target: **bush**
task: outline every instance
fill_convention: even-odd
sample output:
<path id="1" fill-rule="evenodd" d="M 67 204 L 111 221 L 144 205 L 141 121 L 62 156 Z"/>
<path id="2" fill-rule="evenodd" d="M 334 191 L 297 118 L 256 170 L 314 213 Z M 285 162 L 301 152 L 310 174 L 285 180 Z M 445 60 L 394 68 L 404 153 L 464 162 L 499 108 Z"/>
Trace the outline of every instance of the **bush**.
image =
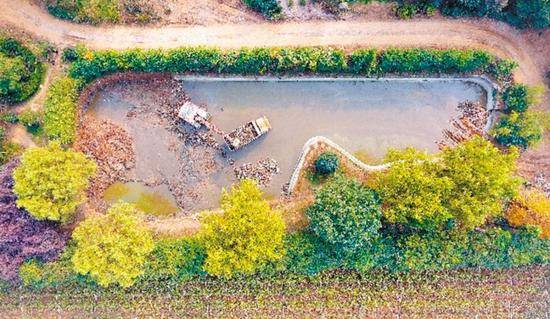
<path id="1" fill-rule="evenodd" d="M 84 154 L 70 150 L 63 150 L 58 143 L 52 142 L 47 147 L 27 149 L 21 159 L 21 164 L 14 172 L 14 191 L 18 198 L 17 205 L 27 210 L 31 215 L 40 220 L 50 220 L 64 222 L 71 220 L 78 205 L 86 200 L 85 191 L 88 186 L 88 179 L 94 174 L 96 167 L 95 163 L 87 158 Z"/>
<path id="2" fill-rule="evenodd" d="M 532 226 L 539 227 L 541 231 L 541 238 L 550 238 L 550 201 L 543 192 L 532 190 L 523 194 L 518 199 L 511 203 L 506 213 L 506 218 L 509 224 L 515 227 Z"/>
<path id="3" fill-rule="evenodd" d="M 273 211 L 266 200 L 262 199 L 262 193 L 253 181 L 245 179 L 231 188 L 230 192 L 223 192 L 220 202 L 222 213 L 212 212 L 203 214 L 202 227 L 200 233 L 201 240 L 205 248 L 207 257 L 203 268 L 210 274 L 221 277 L 229 278 L 237 274 L 252 274 L 269 262 L 280 260 L 284 256 L 283 243 L 285 225 L 279 212 Z"/>
<path id="4" fill-rule="evenodd" d="M 344 259 L 360 250 L 365 249 L 378 237 L 378 231 L 381 226 L 380 219 L 381 215 L 380 202 L 376 193 L 358 182 L 338 175 L 315 194 L 315 202 L 305 211 L 310 221 L 309 229 L 330 246 Z"/>
<path id="5" fill-rule="evenodd" d="M 504 146 L 516 146 L 525 150 L 526 149 L 538 143 L 543 138 L 543 131 L 537 114 L 529 112 L 522 113 L 512 112 L 512 113 L 502 118 L 491 131 L 491 135 L 495 138 L 498 143 Z"/>
<path id="6" fill-rule="evenodd" d="M 359 49 L 354 51 L 349 55 L 348 59 L 348 63 L 349 69 L 352 73 L 366 75 L 374 75 L 377 71 L 377 58 L 378 54 L 377 50 L 373 49 Z"/>
<path id="7" fill-rule="evenodd" d="M 511 112 L 517 112 L 519 113 L 527 111 L 530 104 L 528 100 L 528 95 L 527 86 L 521 84 L 509 87 L 503 92 L 502 97 L 508 111 Z"/>
<path id="8" fill-rule="evenodd" d="M 48 90 L 44 106 L 45 110 L 44 119 L 44 129 L 46 134 L 49 139 L 55 139 L 64 144 L 69 144 L 73 142 L 76 134 L 77 108 L 78 90 L 79 82 L 69 77 L 64 77 L 52 83 Z"/>
<path id="9" fill-rule="evenodd" d="M 154 247 L 154 243 L 151 235 L 146 227 L 141 224 L 139 213 L 133 205 L 121 202 L 112 206 L 105 215 L 98 215 L 89 218 L 79 224 L 73 233 L 73 238 L 77 244 L 72 259 L 75 271 L 82 275 L 88 275 L 100 285 L 105 287 L 115 283 L 127 288 L 132 285 L 137 277 L 143 273 L 143 268 L 147 257 Z"/>
<path id="10" fill-rule="evenodd" d="M 203 267 L 204 261 L 206 257 L 206 252 L 200 242 L 193 238 L 183 238 L 179 239 L 165 239 L 157 241 L 154 248 L 145 264 L 143 277 L 148 280 L 170 280 L 183 281 L 188 280 L 196 276 L 205 274 Z"/>
<path id="11" fill-rule="evenodd" d="M 336 154 L 331 152 L 324 152 L 319 155 L 314 164 L 316 172 L 323 175 L 329 175 L 335 173 L 339 165 L 339 160 Z"/>
<path id="12" fill-rule="evenodd" d="M 309 232 L 296 232 L 286 236 L 284 245 L 286 252 L 283 261 L 286 271 L 290 273 L 306 275 L 312 276 L 326 270 L 337 268 L 339 265 L 338 261 L 331 247 L 322 241 L 316 235 Z"/>
<path id="13" fill-rule="evenodd" d="M 0 278 L 5 280 L 14 281 L 17 279 L 17 274 L 19 266 L 27 259 L 36 259 L 43 262 L 55 259 L 61 251 L 65 245 L 67 238 L 66 234 L 59 229 L 55 223 L 35 220 L 28 212 L 23 209 L 17 207 L 16 203 L 17 197 L 13 191 L 14 180 L 12 176 L 14 170 L 19 163 L 16 159 L 9 163 L 0 167 Z"/>
<path id="14" fill-rule="evenodd" d="M 282 10 L 282 8 L 277 0 L 242 0 L 245 4 L 254 10 L 260 13 L 266 17 L 272 19 L 276 19 L 280 17 Z"/>
<path id="15" fill-rule="evenodd" d="M 24 101 L 33 95 L 38 89 L 44 76 L 45 70 L 44 66 L 31 51 L 16 40 L 12 38 L 0 38 L 0 102 L 11 104 Z"/>
<path id="16" fill-rule="evenodd" d="M 103 22 L 108 22 L 115 23 L 119 21 L 121 16 L 120 14 L 119 1 L 117 0 L 48 0 L 47 8 L 50 13 L 55 16 L 62 19 L 71 20 L 78 22 L 84 22 L 96 24 Z"/>

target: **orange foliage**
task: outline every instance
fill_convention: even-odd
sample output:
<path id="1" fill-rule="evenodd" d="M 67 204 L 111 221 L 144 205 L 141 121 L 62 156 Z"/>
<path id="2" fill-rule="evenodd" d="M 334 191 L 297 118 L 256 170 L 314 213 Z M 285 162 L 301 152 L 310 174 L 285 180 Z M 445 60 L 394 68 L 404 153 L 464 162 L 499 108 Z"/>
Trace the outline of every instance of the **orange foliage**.
<path id="1" fill-rule="evenodd" d="M 550 200 L 541 191 L 531 190 L 523 193 L 521 197 L 512 203 L 506 213 L 506 217 L 510 225 L 515 227 L 526 226 L 524 225 L 538 226 L 541 230 L 541 238 L 550 238 Z"/>

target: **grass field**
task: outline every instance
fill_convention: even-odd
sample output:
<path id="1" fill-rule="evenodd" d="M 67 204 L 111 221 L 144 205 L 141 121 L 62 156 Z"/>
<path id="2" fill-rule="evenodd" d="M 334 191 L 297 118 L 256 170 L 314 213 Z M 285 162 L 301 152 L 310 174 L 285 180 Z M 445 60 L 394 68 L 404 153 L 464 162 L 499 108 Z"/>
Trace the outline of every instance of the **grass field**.
<path id="1" fill-rule="evenodd" d="M 394 276 L 375 274 L 364 277 L 348 273 L 331 273 L 311 279 L 303 278 L 288 278 L 224 281 L 208 279 L 172 285 L 165 283 L 149 286 L 145 292 L 137 289 L 121 290 L 107 290 L 84 288 L 64 288 L 57 291 L 34 292 L 26 290 L 17 290 L 0 296 L 0 318 L 80 318 L 84 317 L 105 318 L 184 318 L 188 317 L 237 318 L 299 318 L 349 318 L 354 317 L 377 318 L 544 318 L 548 316 L 549 266 L 536 266 L 526 268 L 497 271 L 479 271 L 473 270 L 426 274 L 413 274 Z"/>

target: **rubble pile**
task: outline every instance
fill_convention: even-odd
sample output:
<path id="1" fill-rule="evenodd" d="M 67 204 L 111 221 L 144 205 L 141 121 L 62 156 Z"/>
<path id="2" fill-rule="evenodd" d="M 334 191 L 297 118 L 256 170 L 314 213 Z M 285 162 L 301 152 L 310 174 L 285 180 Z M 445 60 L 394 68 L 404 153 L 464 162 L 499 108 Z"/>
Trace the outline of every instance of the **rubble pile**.
<path id="1" fill-rule="evenodd" d="M 108 120 L 99 120 L 91 116 L 86 116 L 83 120 L 78 132 L 75 144 L 75 149 L 82 152 L 92 158 L 98 164 L 98 169 L 95 176 L 91 181 L 91 186 L 89 187 L 88 194 L 91 198 L 100 198 L 103 192 L 108 186 L 117 181 L 125 179 L 127 171 L 135 166 L 135 156 L 132 139 L 128 132 L 119 126 Z"/>
<path id="2" fill-rule="evenodd" d="M 260 186 L 266 186 L 270 183 L 272 179 L 275 174 L 279 173 L 279 168 L 278 164 L 275 160 L 270 158 L 266 158 L 255 163 L 246 163 L 236 168 L 234 168 L 234 172 L 237 179 L 241 180 L 246 178 L 255 180 Z"/>
<path id="3" fill-rule="evenodd" d="M 470 138 L 475 135 L 484 136 L 484 129 L 488 119 L 489 113 L 480 103 L 467 101 L 458 105 L 457 110 L 459 111 L 459 115 L 454 118 L 450 121 L 451 127 L 443 130 L 443 139 L 436 142 L 436 143 L 440 149 L 458 144 Z"/>
<path id="4" fill-rule="evenodd" d="M 539 172 L 535 174 L 534 181 L 534 186 L 541 190 L 549 199 L 550 197 L 550 181 L 548 180 L 543 172 Z"/>
<path id="5" fill-rule="evenodd" d="M 241 126 L 232 131 L 224 136 L 224 138 L 229 145 L 236 149 L 241 145 L 245 145 L 249 143 L 254 140 L 257 136 L 252 123 L 248 123 Z"/>

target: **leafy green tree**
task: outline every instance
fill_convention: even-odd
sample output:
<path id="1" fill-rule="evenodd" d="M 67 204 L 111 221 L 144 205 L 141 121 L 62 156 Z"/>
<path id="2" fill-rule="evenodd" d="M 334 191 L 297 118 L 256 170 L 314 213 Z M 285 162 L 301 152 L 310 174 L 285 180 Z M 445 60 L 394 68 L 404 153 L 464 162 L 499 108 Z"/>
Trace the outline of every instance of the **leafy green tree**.
<path id="1" fill-rule="evenodd" d="M 503 210 L 503 204 L 516 195 L 521 181 L 515 176 L 516 168 L 515 160 L 519 154 L 513 150 L 508 153 L 503 153 L 489 142 L 480 137 L 476 137 L 453 148 L 446 148 L 441 155 L 442 169 L 439 174 L 451 180 L 452 184 L 450 191 L 444 200 L 444 204 L 463 229 L 472 229 L 485 223 L 487 219 L 501 214 Z"/>
<path id="2" fill-rule="evenodd" d="M 128 287 L 132 285 L 137 277 L 143 273 L 143 267 L 147 257 L 154 247 L 153 239 L 147 228 L 141 224 L 140 213 L 132 204 L 121 202 L 112 206 L 105 215 L 98 215 L 87 219 L 78 225 L 73 234 L 73 238 L 77 244 L 72 260 L 75 271 L 83 275 L 88 275 L 104 287 L 117 283 L 123 287 Z"/>
<path id="3" fill-rule="evenodd" d="M 88 180 L 94 173 L 96 169 L 96 164 L 82 153 L 69 150 L 62 149 L 59 143 L 53 142 L 45 147 L 28 149 L 22 156 L 20 165 L 14 172 L 14 192 L 18 196 L 17 205 L 25 209 L 36 218 L 40 220 L 46 219 L 63 222 L 67 222 L 73 217 L 76 207 L 85 201 L 85 190 L 88 186 Z"/>
<path id="4" fill-rule="evenodd" d="M 200 235 L 206 250 L 206 257 L 204 268 L 207 272 L 213 275 L 228 278 L 238 273 L 243 274 L 249 274 L 253 273 L 268 262 L 279 260 L 283 257 L 283 239 L 285 231 L 285 226 L 280 213 L 272 210 L 267 201 L 262 198 L 262 193 L 254 182 L 250 180 L 243 180 L 237 185 L 232 187 L 230 192 L 223 191 L 221 202 L 221 213 L 213 212 L 203 215 L 202 227 Z"/>
<path id="5" fill-rule="evenodd" d="M 337 176 L 316 193 L 315 202 L 305 211 L 310 221 L 310 229 L 324 241 L 345 257 L 367 247 L 378 235 L 378 231 L 381 226 L 381 210 L 378 195 L 372 190 L 364 186 L 355 180 L 348 179 L 341 175 Z"/>
<path id="6" fill-rule="evenodd" d="M 515 3 L 515 13 L 522 23 L 522 27 L 542 28 L 546 28 L 550 26 L 550 0 L 516 0 Z"/>
<path id="7" fill-rule="evenodd" d="M 451 148 L 446 148 L 440 155 L 430 156 L 410 150 L 390 153 L 388 160 L 392 160 L 392 166 L 377 178 L 377 187 L 384 205 L 384 215 L 389 222 L 405 223 L 409 226 L 416 225 L 433 229 L 433 226 L 447 226 L 446 221 L 454 220 L 461 230 L 469 230 L 482 225 L 490 218 L 502 213 L 504 203 L 516 194 L 520 181 L 515 175 L 515 160 L 518 152 L 502 153 L 489 142 L 480 137 L 477 137 Z"/>
<path id="8" fill-rule="evenodd" d="M 392 223 L 414 224 L 424 227 L 436 226 L 452 217 L 448 209 L 444 204 L 443 199 L 449 197 L 452 183 L 448 178 L 439 176 L 441 163 L 434 161 L 434 157 L 413 149 L 407 149 L 402 151 L 390 150 L 385 161 L 393 163 L 388 170 L 379 174 L 376 179 L 377 189 L 383 201 L 383 213 L 385 218 Z"/>
<path id="9" fill-rule="evenodd" d="M 19 57 L 10 58 L 1 53 L 0 54 L 0 98 L 4 99 L 8 99 L 12 96 L 16 96 L 20 94 L 22 90 L 22 85 L 21 81 L 23 76 L 28 73 L 25 66 L 23 59 Z"/>
<path id="10" fill-rule="evenodd" d="M 502 118 L 493 129 L 491 133 L 498 143 L 505 146 L 516 146 L 525 149 L 534 145 L 542 139 L 543 135 L 543 129 L 540 122 L 539 117 L 536 113 L 527 112 L 523 113 L 512 112 L 511 114 Z"/>

